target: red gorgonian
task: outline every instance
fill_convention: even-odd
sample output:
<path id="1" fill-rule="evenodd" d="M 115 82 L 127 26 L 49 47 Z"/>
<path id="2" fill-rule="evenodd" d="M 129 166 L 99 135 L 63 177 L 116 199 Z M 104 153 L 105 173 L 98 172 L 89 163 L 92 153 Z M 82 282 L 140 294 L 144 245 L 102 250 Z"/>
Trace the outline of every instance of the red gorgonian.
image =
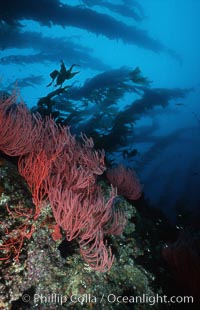
<path id="1" fill-rule="evenodd" d="M 112 185 L 117 188 L 117 192 L 121 195 L 130 200 L 136 200 L 140 198 L 142 194 L 142 186 L 134 170 L 130 168 L 126 168 L 126 167 L 122 165 L 119 165 L 115 167 L 107 170 L 106 173 L 107 178 Z"/>
<path id="2" fill-rule="evenodd" d="M 46 201 L 50 202 L 57 225 L 65 231 L 67 240 L 77 239 L 80 247 L 80 251 L 86 262 L 95 270 L 102 271 L 106 271 L 110 269 L 114 260 L 110 247 L 107 247 L 105 236 L 109 234 L 119 234 L 122 232 L 126 222 L 124 213 L 115 209 L 114 201 L 116 196 L 116 191 L 112 188 L 110 192 L 110 196 L 105 200 L 101 189 L 97 183 L 97 176 L 101 174 L 105 171 L 104 157 L 104 151 L 96 151 L 93 147 L 93 140 L 83 135 L 80 142 L 71 134 L 68 126 L 58 126 L 53 119 L 47 118 L 43 120 L 39 114 L 32 114 L 23 103 L 18 104 L 14 103 L 16 98 L 12 97 L 0 103 L 0 150 L 11 156 L 19 156 L 18 166 L 20 174 L 25 178 L 32 194 L 35 207 L 34 221 L 40 214 L 41 208 L 45 207 Z"/>

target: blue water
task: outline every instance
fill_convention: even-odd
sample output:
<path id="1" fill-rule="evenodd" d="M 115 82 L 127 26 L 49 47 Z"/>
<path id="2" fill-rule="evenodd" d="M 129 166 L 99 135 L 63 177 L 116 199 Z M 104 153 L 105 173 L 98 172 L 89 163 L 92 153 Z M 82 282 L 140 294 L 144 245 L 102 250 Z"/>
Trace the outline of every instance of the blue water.
<path id="1" fill-rule="evenodd" d="M 186 207 L 193 212 L 198 210 L 200 202 L 199 188 L 200 182 L 200 150 L 199 146 L 200 114 L 199 108 L 200 84 L 200 42 L 199 38 L 200 20 L 200 0 L 150 0 L 109 1 L 91 0 L 67 1 L 47 0 L 33 1 L 1 0 L 0 9 L 0 82 L 1 90 L 11 93 L 17 90 L 29 108 L 36 106 L 39 99 L 57 88 L 53 86 L 45 87 L 51 80 L 49 74 L 55 69 L 59 70 L 62 59 L 67 68 L 73 64 L 77 64 L 75 71 L 81 71 L 71 80 L 65 82 L 64 86 L 73 85 L 68 97 L 55 98 L 57 102 L 65 104 L 69 100 L 82 114 L 76 116 L 77 122 L 68 123 L 77 134 L 82 131 L 88 134 L 94 132 L 101 136 L 110 130 L 120 111 L 125 111 L 130 105 L 130 119 L 126 125 L 133 129 L 126 137 L 126 130 L 121 134 L 125 140 L 124 144 L 120 141 L 111 150 L 108 146 L 115 142 L 102 139 L 101 146 L 105 148 L 108 157 L 118 163 L 123 163 L 135 169 L 144 187 L 145 198 L 153 205 L 161 209 L 171 218 L 175 217 L 177 206 Z M 138 87 L 136 92 L 124 92 L 113 105 L 109 102 L 110 112 L 97 101 L 84 103 L 89 93 L 83 94 L 82 87 L 93 78 L 90 91 L 98 87 L 98 95 L 105 90 L 105 75 L 101 80 L 98 74 L 109 72 L 107 83 L 111 82 L 113 91 L 118 88 L 118 83 L 123 82 L 123 70 L 128 72 L 136 68 L 140 68 L 142 75 L 152 82 L 148 85 L 133 83 L 129 80 L 129 85 Z M 147 109 L 142 108 L 142 102 L 138 101 L 138 108 L 134 110 L 134 104 L 148 91 L 146 104 L 154 105 L 155 96 L 149 95 L 151 90 L 157 94 L 161 91 L 162 96 L 154 107 Z M 137 155 L 126 157 L 121 153 L 125 150 L 137 149 Z M 98 128 L 95 119 L 103 118 Z M 166 105 L 161 101 L 166 98 Z M 179 89 L 178 96 L 175 89 Z"/>

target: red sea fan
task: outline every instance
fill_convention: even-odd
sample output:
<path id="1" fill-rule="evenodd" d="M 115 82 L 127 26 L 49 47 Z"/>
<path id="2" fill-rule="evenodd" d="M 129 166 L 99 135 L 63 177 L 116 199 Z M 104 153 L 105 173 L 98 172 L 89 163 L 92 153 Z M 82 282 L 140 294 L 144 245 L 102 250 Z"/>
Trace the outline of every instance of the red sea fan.
<path id="1" fill-rule="evenodd" d="M 136 200 L 140 198 L 142 194 L 142 186 L 134 170 L 130 168 L 126 168 L 126 167 L 122 165 L 119 165 L 115 167 L 106 171 L 106 174 L 107 178 L 111 184 L 115 187 L 117 187 L 118 194 L 119 194 L 130 200 Z"/>
<path id="2" fill-rule="evenodd" d="M 32 151 L 33 147 L 40 139 L 42 131 L 42 122 L 40 114 L 31 114 L 30 112 L 23 103 L 19 104 L 16 104 L 16 96 L 11 96 L 7 100 L 1 101 L 0 99 L 0 149 L 5 153 L 10 156 L 19 156 L 24 155 Z"/>
<path id="3" fill-rule="evenodd" d="M 169 266 L 172 272 L 173 277 L 178 288 L 181 294 L 186 295 L 192 295 L 194 298 L 194 302 L 200 304 L 199 290 L 200 284 L 200 232 L 190 232 L 189 230 L 185 230 L 180 233 L 178 240 L 174 243 L 169 245 L 163 249 L 162 254 L 165 260 Z"/>
<path id="4" fill-rule="evenodd" d="M 110 195 L 105 202 L 103 193 L 97 183 L 97 176 L 102 174 L 105 170 L 104 157 L 104 151 L 96 151 L 93 147 L 93 140 L 82 134 L 82 142 L 78 142 L 71 134 L 68 126 L 59 126 L 50 117 L 43 120 L 39 114 L 31 114 L 24 104 L 15 104 L 15 98 L 10 98 L 5 101 L 0 102 L 0 150 L 5 153 L 11 156 L 19 156 L 18 166 L 20 174 L 24 177 L 27 182 L 33 197 L 33 201 L 36 207 L 34 215 L 34 221 L 40 215 L 41 207 L 45 206 L 46 201 L 49 201 L 57 224 L 57 229 L 60 227 L 64 230 L 68 241 L 77 238 L 80 247 L 80 251 L 85 261 L 95 270 L 102 271 L 107 271 L 111 268 L 113 261 L 113 256 L 111 250 L 107 245 L 104 239 L 107 234 L 120 234 L 124 228 L 126 220 L 122 211 L 115 210 L 114 201 L 117 192 L 112 188 Z M 136 191 L 134 197 L 138 196 Z M 59 235 L 57 230 L 56 237 Z"/>

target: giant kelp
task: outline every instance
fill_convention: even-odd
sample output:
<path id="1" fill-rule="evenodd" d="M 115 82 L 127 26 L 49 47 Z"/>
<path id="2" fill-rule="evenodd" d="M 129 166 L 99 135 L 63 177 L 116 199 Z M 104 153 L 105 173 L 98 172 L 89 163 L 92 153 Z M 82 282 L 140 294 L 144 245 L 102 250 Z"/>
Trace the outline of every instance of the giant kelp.
<path id="1" fill-rule="evenodd" d="M 104 148 L 109 152 L 119 151 L 120 149 L 124 151 L 124 147 L 129 149 L 130 143 L 139 142 L 141 140 L 150 142 L 153 131 L 158 129 L 158 122 L 156 127 L 152 126 L 151 130 L 146 130 L 145 138 L 143 133 L 135 133 L 135 124 L 143 117 L 147 116 L 153 119 L 155 118 L 155 114 L 159 114 L 159 110 L 155 112 L 155 108 L 161 107 L 167 109 L 170 102 L 179 98 L 183 98 L 193 89 L 184 89 L 152 88 L 150 79 L 144 77 L 138 67 L 134 69 L 123 67 L 118 69 L 106 71 L 95 76 L 85 81 L 84 85 L 77 87 L 72 85 L 63 92 L 62 88 L 57 91 L 61 94 L 55 97 L 53 103 L 47 107 L 51 107 L 51 113 L 59 113 L 58 120 L 62 122 L 71 124 L 73 131 L 77 133 L 82 131 L 87 133 L 95 139 L 98 146 Z M 121 105 L 123 98 L 129 94 L 128 104 Z M 46 98 L 46 104 L 48 98 L 49 94 Z M 38 105 L 41 105 L 39 100 Z M 43 100 L 45 103 L 45 96 Z"/>
<path id="2" fill-rule="evenodd" d="M 16 0 L 1 0 L 1 6 L 0 19 L 5 23 L 14 27 L 17 25 L 22 24 L 24 19 L 36 21 L 43 25 L 51 27 L 53 25 L 60 25 L 64 27 L 71 26 L 89 31 L 97 35 L 101 34 L 112 40 L 115 39 L 120 39 L 124 42 L 136 45 L 155 52 L 164 52 L 179 60 L 180 60 L 178 55 L 159 41 L 151 37 L 150 36 L 147 31 L 142 30 L 134 25 L 129 26 L 129 25 L 114 18 L 110 15 L 103 13 L 99 13 L 89 8 L 80 6 L 73 6 L 61 3 L 59 0 L 41 0 L 39 3 L 31 0 L 28 2 L 24 0 L 20 2 Z"/>
<path id="3" fill-rule="evenodd" d="M 79 63 L 83 68 L 85 67 L 97 70 L 106 70 L 110 67 L 105 64 L 99 59 L 92 55 L 91 49 L 78 43 L 76 38 L 70 37 L 56 38 L 52 38 L 33 31 L 22 31 L 21 27 L 18 26 L 8 25 L 4 23 L 0 23 L 0 46 L 2 50 L 17 48 L 21 50 L 27 48 L 34 48 L 34 52 L 30 54 L 20 54 L 21 52 L 14 54 L 13 53 L 0 58 L 0 65 L 17 64 L 27 64 L 42 63 L 50 61 L 53 62 L 63 58 L 68 59 L 72 62 L 76 62 L 79 58 Z"/>

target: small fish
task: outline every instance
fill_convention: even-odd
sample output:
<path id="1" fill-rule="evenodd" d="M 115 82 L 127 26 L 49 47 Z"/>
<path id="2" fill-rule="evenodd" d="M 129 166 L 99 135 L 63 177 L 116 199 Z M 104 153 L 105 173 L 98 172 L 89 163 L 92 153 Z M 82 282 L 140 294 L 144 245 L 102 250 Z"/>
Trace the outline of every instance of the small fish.
<path id="1" fill-rule="evenodd" d="M 124 150 L 122 153 L 122 155 L 124 159 L 133 157 L 138 155 L 138 150 L 136 149 L 135 149 L 128 151 L 129 150 Z"/>
<path id="2" fill-rule="evenodd" d="M 181 103 L 177 103 L 174 105 L 180 106 L 184 106 L 186 104 Z"/>

